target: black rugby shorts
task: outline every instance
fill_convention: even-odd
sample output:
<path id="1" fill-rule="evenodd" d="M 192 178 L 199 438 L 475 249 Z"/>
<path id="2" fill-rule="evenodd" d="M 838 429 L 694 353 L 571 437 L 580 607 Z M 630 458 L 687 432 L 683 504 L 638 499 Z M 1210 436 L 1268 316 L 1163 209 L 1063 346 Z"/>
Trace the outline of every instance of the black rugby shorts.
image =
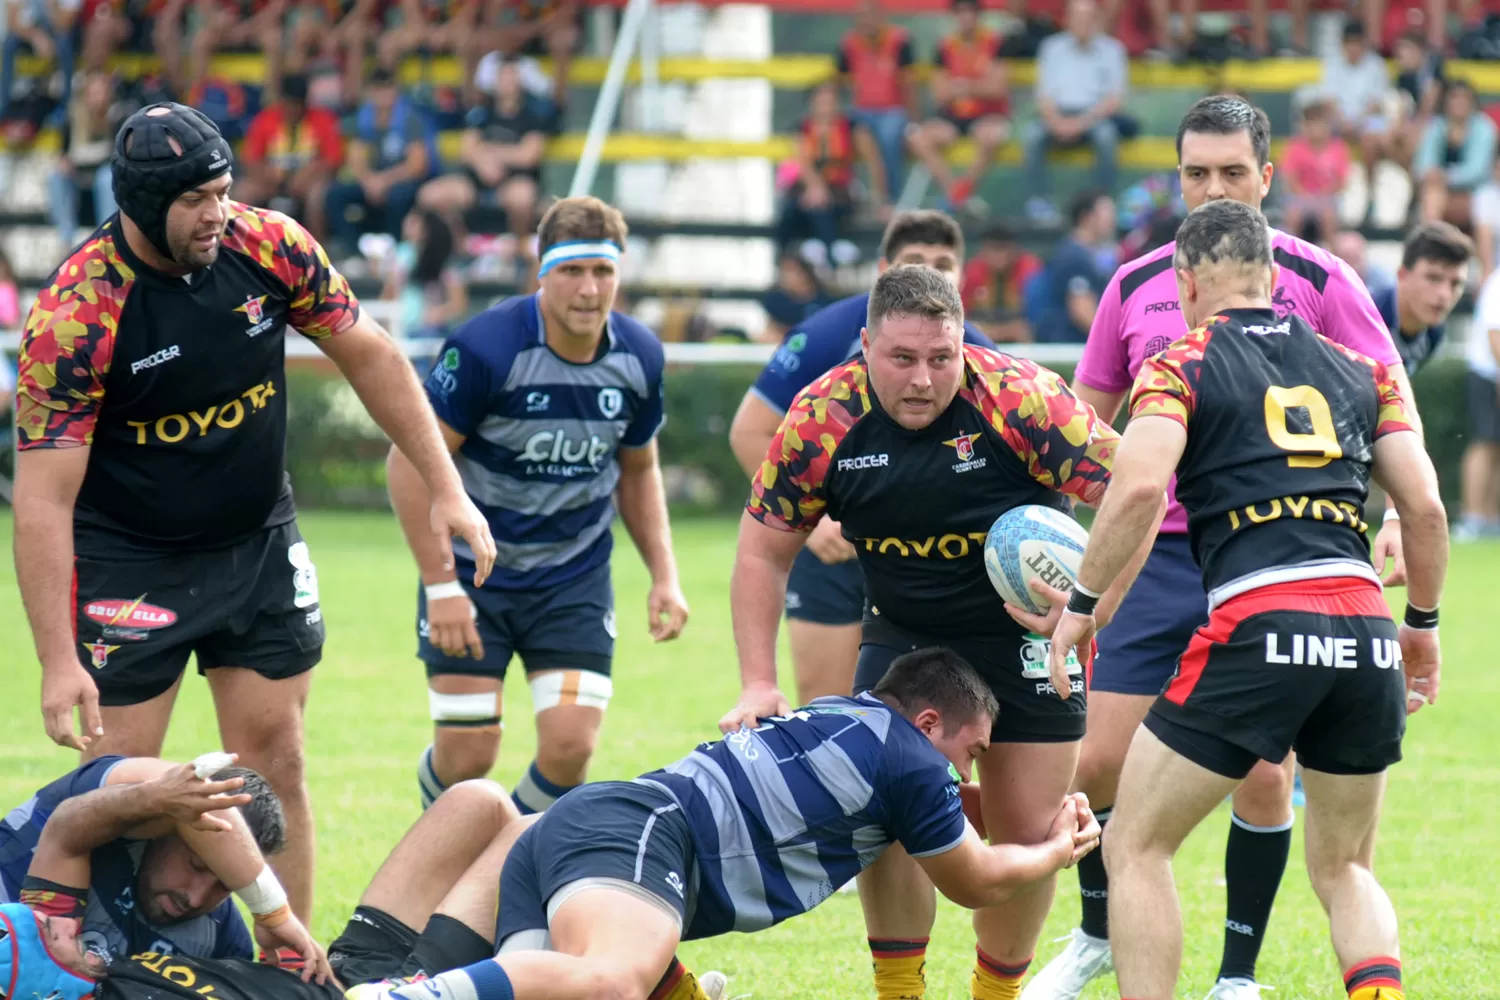
<path id="1" fill-rule="evenodd" d="M 285 679 L 308 671 L 320 661 L 325 634 L 315 568 L 295 521 L 263 530 L 241 542 L 222 549 L 171 554 L 149 553 L 133 559 L 116 551 L 106 558 L 92 556 L 83 545 L 75 559 L 74 593 L 79 657 L 94 677 L 103 706 L 136 705 L 166 692 L 183 673 L 190 653 L 196 655 L 199 674 L 218 667 L 248 668 L 270 679 Z"/>
<path id="2" fill-rule="evenodd" d="M 1333 774 L 1375 774 L 1400 760 L 1406 717 L 1405 688 L 1396 628 L 1378 585 L 1363 579 L 1334 578 L 1270 585 L 1236 596 L 1213 610 L 1180 659 L 1176 674 L 1150 711 L 1145 725 L 1172 749 L 1208 769 L 1231 778 L 1244 778 L 1257 758 L 1279 763 L 1293 749 L 1303 767 Z"/>

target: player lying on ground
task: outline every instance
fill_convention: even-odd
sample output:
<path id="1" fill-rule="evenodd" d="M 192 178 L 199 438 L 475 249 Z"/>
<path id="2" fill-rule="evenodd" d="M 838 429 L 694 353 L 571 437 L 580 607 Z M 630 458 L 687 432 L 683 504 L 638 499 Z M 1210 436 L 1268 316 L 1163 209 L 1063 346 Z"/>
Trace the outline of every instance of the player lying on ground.
<path id="1" fill-rule="evenodd" d="M 93 993 L 95 1000 L 162 1000 L 165 996 L 200 1000 L 205 994 L 229 1000 L 341 1000 L 346 986 L 393 976 L 420 976 L 467 965 L 493 955 L 495 889 L 503 861 L 521 827 L 518 813 L 503 789 L 489 781 L 469 781 L 451 788 L 412 827 L 376 873 L 345 929 L 315 970 L 307 969 L 302 976 L 268 965 L 235 958 L 196 957 L 152 947 L 106 962 L 89 952 L 75 919 L 18 904 L 0 905 L 0 929 L 11 934 L 15 949 L 0 948 L 0 980 L 18 984 L 10 995 L 79 1000 Z M 92 809 L 104 794 L 121 798 L 144 814 L 164 802 L 185 821 L 202 827 L 222 825 L 224 794 L 233 791 L 232 782 L 195 782 L 189 765 L 156 780 L 94 792 L 69 800 L 59 811 Z M 44 832 L 29 875 L 53 885 L 54 900 L 82 898 L 89 880 L 90 855 L 49 826 Z"/>
<path id="2" fill-rule="evenodd" d="M 252 940 L 230 897 L 231 887 L 260 900 L 267 915 L 287 901 L 257 882 L 262 872 L 274 883 L 265 861 L 283 847 L 286 828 L 280 802 L 263 777 L 249 769 L 208 764 L 215 788 L 230 795 L 210 821 L 199 822 L 204 784 L 191 765 L 177 765 L 154 758 L 99 757 L 55 780 L 12 811 L 0 825 L 0 902 L 30 902 L 43 912 L 80 919 L 82 944 L 105 962 L 140 951 L 165 949 L 202 958 L 252 958 Z M 88 859 L 89 880 L 67 884 L 88 887 L 79 899 L 37 878 L 29 870 L 42 844 Z M 301 922 L 294 917 L 274 925 L 257 920 L 256 935 L 267 949 L 290 948 L 308 962 L 323 962 L 322 954 Z"/>
<path id="3" fill-rule="evenodd" d="M 964 819 L 958 786 L 987 747 L 998 705 L 980 674 L 948 649 L 926 649 L 898 657 L 871 694 L 818 699 L 803 709 L 701 746 L 683 759 L 637 780 L 589 784 L 560 801 L 519 838 L 502 874 L 497 937 L 500 951 L 494 959 L 410 985 L 388 984 L 351 991 L 351 1000 L 642 1000 L 660 980 L 680 941 L 762 929 L 807 912 L 899 841 L 949 899 L 969 907 L 988 905 L 1073 863 L 1096 844 L 1097 826 L 1082 796 L 1066 799 L 1042 844 L 986 846 Z"/>
<path id="4" fill-rule="evenodd" d="M 1438 607 L 1447 559 L 1446 520 L 1435 473 L 1399 388 L 1385 366 L 1315 334 L 1299 316 L 1277 317 L 1271 297 L 1278 271 L 1264 217 L 1255 208 L 1219 200 L 1194 210 L 1180 228 L 1173 261 L 1184 320 L 1201 326 L 1144 364 L 1131 395 L 1132 416 L 1066 612 L 1055 629 L 1051 655 L 1056 664 L 1075 646 L 1087 657 L 1095 627 L 1092 596 L 1108 587 L 1151 527 L 1151 511 L 1175 472 L 1211 614 L 1181 657 L 1176 675 L 1135 734 L 1126 759 L 1105 851 L 1111 882 L 1110 937 L 1122 998 L 1168 1000 L 1175 995 L 1183 932 L 1169 862 L 1186 835 L 1244 779 L 1257 760 L 1280 761 L 1294 748 L 1302 764 L 1307 801 L 1306 856 L 1310 879 L 1330 918 L 1334 946 L 1351 1000 L 1402 1000 L 1396 915 L 1373 875 L 1373 850 L 1387 768 L 1400 759 L 1406 714 L 1437 698 L 1439 678 Z M 1406 622 L 1398 631 L 1383 599 L 1362 516 L 1372 473 L 1400 510 L 1408 583 Z"/>

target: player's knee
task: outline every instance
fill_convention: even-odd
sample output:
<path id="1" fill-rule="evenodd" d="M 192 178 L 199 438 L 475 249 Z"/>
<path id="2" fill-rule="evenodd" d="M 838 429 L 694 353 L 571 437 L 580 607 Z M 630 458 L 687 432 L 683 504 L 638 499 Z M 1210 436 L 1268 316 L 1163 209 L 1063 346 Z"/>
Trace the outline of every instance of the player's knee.
<path id="1" fill-rule="evenodd" d="M 591 759 L 597 745 L 598 735 L 596 729 L 579 727 L 562 732 L 550 733 L 538 741 L 537 754 L 538 763 L 545 768 L 550 765 L 557 769 L 554 773 L 562 771 L 576 771 L 585 768 Z"/>
<path id="2" fill-rule="evenodd" d="M 1244 821 L 1256 826 L 1276 826 L 1285 822 L 1290 814 L 1294 780 L 1293 775 L 1284 767 L 1263 761 L 1256 764 L 1233 796 L 1234 811 Z"/>
<path id="3" fill-rule="evenodd" d="M 440 723 L 435 740 L 435 751 L 443 778 L 451 784 L 485 778 L 496 764 L 501 737 L 497 731 L 443 727 Z"/>
<path id="4" fill-rule="evenodd" d="M 1113 804 L 1124 759 L 1124 748 L 1085 739 L 1080 755 L 1073 783 L 1075 789 L 1086 794 L 1096 810 Z"/>
<path id="5" fill-rule="evenodd" d="M 489 816 L 493 821 L 493 826 L 497 831 L 512 817 L 515 807 L 509 795 L 501 785 L 486 778 L 475 778 L 462 781 L 450 787 L 443 795 L 443 799 L 453 798 L 464 815 L 468 817 Z"/>

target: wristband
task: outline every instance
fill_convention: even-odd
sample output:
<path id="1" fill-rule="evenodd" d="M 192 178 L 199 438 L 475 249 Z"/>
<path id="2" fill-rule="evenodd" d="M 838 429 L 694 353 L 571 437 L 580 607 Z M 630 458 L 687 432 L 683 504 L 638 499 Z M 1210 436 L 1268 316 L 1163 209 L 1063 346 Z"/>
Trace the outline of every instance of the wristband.
<path id="1" fill-rule="evenodd" d="M 268 919 L 276 916 L 278 911 L 286 908 L 288 904 L 288 896 L 270 866 L 265 866 L 253 882 L 248 885 L 234 891 L 258 921 L 275 927 L 275 923 L 268 923 Z"/>
<path id="2" fill-rule="evenodd" d="M 287 922 L 293 915 L 289 905 L 284 905 L 269 913 L 254 915 L 254 923 L 269 928 L 275 928 Z"/>
<path id="3" fill-rule="evenodd" d="M 457 579 L 424 586 L 424 592 L 427 600 L 430 601 L 456 597 L 466 597 L 467 595 L 460 581 Z"/>
<path id="4" fill-rule="evenodd" d="M 18 901 L 34 910 L 50 917 L 60 917 L 82 921 L 84 917 L 88 895 L 88 889 L 67 886 L 27 874 L 23 881 Z"/>
<path id="5" fill-rule="evenodd" d="M 1384 513 L 1383 518 L 1383 522 L 1389 522 L 1395 520 L 1399 520 L 1400 516 L 1399 511 L 1393 507 L 1387 509 Z"/>
<path id="6" fill-rule="evenodd" d="M 1422 631 L 1435 631 L 1438 627 L 1439 616 L 1437 608 L 1427 609 L 1419 608 L 1408 603 L 1405 610 L 1404 625 L 1410 629 Z"/>
<path id="7" fill-rule="evenodd" d="M 1066 606 L 1066 612 L 1080 616 L 1089 617 L 1094 615 L 1100 596 L 1089 591 L 1076 583 Z"/>

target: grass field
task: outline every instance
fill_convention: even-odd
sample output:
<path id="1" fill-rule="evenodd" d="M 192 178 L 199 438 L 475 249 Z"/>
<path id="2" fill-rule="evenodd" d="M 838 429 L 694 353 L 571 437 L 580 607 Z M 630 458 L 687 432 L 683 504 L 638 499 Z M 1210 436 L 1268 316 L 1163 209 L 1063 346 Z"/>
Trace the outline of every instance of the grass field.
<path id="1" fill-rule="evenodd" d="M 1386 803 L 1378 870 L 1401 915 L 1409 998 L 1500 998 L 1500 919 L 1493 902 L 1500 871 L 1500 738 L 1493 720 L 1500 680 L 1490 659 L 1500 581 L 1500 546 L 1456 548 L 1444 606 L 1445 678 L 1440 704 L 1414 718 Z M 422 672 L 413 656 L 413 570 L 393 519 L 382 516 L 308 514 L 301 522 L 318 569 L 330 641 L 315 681 L 307 726 L 310 781 L 318 819 L 319 855 L 316 933 L 325 943 L 338 932 L 368 877 L 418 812 L 414 765 L 430 734 Z M 614 565 L 620 626 L 615 695 L 592 778 L 624 778 L 681 757 L 698 741 L 718 736 L 714 723 L 738 691 L 727 594 L 735 531 L 725 520 L 678 523 L 675 546 L 694 617 L 681 641 L 654 647 L 644 629 L 645 574 L 626 541 Z M 695 969 L 721 968 L 733 978 L 733 993 L 764 999 L 873 997 L 858 898 L 836 895 L 814 914 L 753 937 L 740 935 L 684 946 L 683 957 Z M 9 558 L 0 570 L 0 666 L 5 680 L 0 708 L 0 812 L 72 766 L 75 757 L 46 741 L 38 712 L 38 676 Z M 1301 868 L 1299 841 L 1276 907 L 1261 964 L 1261 979 L 1276 987 L 1275 1000 L 1343 998 L 1323 916 Z M 1221 809 L 1191 839 L 1176 862 L 1188 933 L 1181 997 L 1202 997 L 1216 971 L 1223 916 L 1222 855 L 1228 813 Z M 929 996 L 937 1000 L 965 997 L 974 944 L 966 913 L 944 902 L 928 957 Z M 166 754 L 181 760 L 214 747 L 216 732 L 205 685 L 194 677 L 183 687 Z M 508 725 L 496 778 L 509 786 L 531 758 L 532 737 L 525 685 L 516 684 L 505 711 Z M 1064 872 L 1057 905 L 1039 949 L 1038 964 L 1052 957 L 1077 918 L 1076 881 Z M 1108 979 L 1084 995 L 1094 999 L 1117 995 Z M 0 518 L 0 540 L 8 551 L 11 521 Z"/>

